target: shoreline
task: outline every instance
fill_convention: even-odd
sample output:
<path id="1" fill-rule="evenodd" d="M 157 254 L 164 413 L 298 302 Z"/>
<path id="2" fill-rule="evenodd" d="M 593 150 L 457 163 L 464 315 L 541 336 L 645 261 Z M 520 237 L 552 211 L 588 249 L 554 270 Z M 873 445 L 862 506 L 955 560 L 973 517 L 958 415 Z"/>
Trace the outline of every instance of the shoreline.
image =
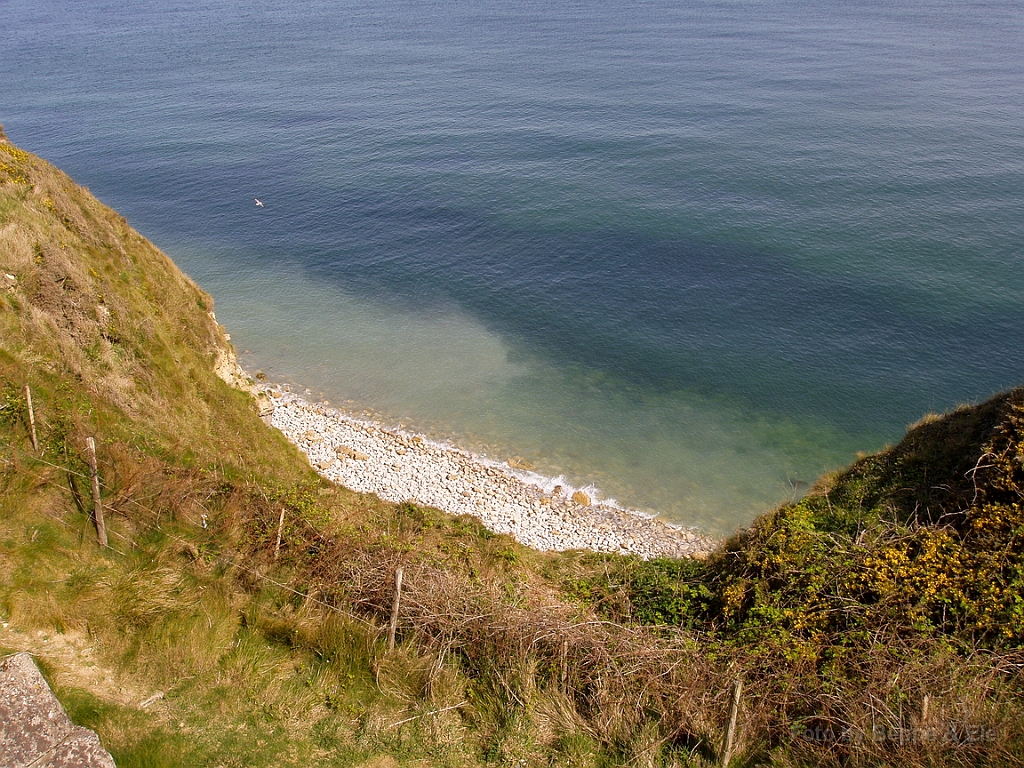
<path id="1" fill-rule="evenodd" d="M 356 491 L 370 493 L 392 502 L 412 501 L 454 515 L 473 515 L 494 533 L 510 535 L 522 544 L 543 551 L 583 550 L 636 555 L 646 559 L 660 556 L 704 558 L 717 542 L 696 530 L 674 525 L 652 516 L 593 499 L 591 492 L 555 484 L 559 481 L 531 472 L 515 458 L 500 462 L 405 429 L 391 427 L 297 395 L 288 384 L 261 383 L 251 385 L 262 405 L 261 416 L 306 454 L 311 466 L 323 477 Z"/>

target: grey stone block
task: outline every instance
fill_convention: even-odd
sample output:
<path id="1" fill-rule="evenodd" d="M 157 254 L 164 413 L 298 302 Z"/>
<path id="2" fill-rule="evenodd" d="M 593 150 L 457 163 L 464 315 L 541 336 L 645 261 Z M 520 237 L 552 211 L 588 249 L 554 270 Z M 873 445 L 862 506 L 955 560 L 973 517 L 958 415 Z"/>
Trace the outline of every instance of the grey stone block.
<path id="1" fill-rule="evenodd" d="M 115 763 L 92 731 L 74 725 L 51 690 L 28 653 L 19 653 L 0 660 L 0 768 L 91 768 L 115 768 Z"/>

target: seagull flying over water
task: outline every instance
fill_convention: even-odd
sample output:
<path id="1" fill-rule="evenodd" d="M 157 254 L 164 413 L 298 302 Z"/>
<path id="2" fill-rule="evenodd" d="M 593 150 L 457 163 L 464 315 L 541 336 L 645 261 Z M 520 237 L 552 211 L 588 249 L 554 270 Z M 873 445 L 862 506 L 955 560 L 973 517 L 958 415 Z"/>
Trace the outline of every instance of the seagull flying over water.
<path id="1" fill-rule="evenodd" d="M 254 198 L 256 206 L 259 207 L 265 207 L 263 202 L 258 199 L 259 198 Z"/>

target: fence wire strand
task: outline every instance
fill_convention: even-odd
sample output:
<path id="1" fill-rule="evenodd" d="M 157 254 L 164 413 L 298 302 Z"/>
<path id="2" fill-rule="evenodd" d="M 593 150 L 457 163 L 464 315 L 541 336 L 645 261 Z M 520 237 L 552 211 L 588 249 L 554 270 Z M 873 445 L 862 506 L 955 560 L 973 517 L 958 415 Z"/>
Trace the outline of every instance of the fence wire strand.
<path id="1" fill-rule="evenodd" d="M 347 618 L 357 621 L 372 629 L 380 631 L 380 626 L 360 616 L 346 611 L 307 592 L 303 592 L 257 571 L 226 554 L 223 558 L 232 566 L 252 576 L 260 581 L 283 590 L 312 603 L 319 605 Z M 39 456 L 27 453 L 13 446 L 8 446 L 12 453 L 18 454 L 20 458 L 35 462 L 86 480 L 91 480 L 91 477 L 67 467 L 49 461 Z M 156 532 L 186 546 L 192 543 L 186 539 L 176 535 L 157 524 L 134 518 L 133 523 L 148 530 Z M 128 496 L 123 500 L 158 519 L 160 513 Z M 109 533 L 125 542 L 132 548 L 138 548 L 139 544 L 119 531 L 110 529 Z M 33 477 L 41 483 L 62 487 L 60 483 L 33 473 Z M 50 518 L 71 529 L 75 528 L 72 524 L 58 516 L 54 515 Z M 111 493 L 119 492 L 101 480 L 100 487 Z M 126 553 L 108 544 L 107 549 L 127 558 Z M 105 504 L 106 509 L 112 509 Z"/>

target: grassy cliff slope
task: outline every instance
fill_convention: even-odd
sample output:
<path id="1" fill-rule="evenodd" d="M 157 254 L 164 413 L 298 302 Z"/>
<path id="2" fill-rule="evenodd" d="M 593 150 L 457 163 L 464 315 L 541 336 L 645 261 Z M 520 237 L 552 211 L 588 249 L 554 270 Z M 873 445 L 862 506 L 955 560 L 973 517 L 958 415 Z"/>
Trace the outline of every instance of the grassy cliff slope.
<path id="1" fill-rule="evenodd" d="M 46 162 L 12 145 L 0 132 L 0 646 L 36 652 L 73 718 L 97 731 L 121 766 L 364 765 L 512 766 L 699 765 L 719 763 L 733 680 L 745 683 L 735 750 L 736 765 L 1016 765 L 1024 752 L 1021 514 L 1023 391 L 919 424 L 899 445 L 822 481 L 806 499 L 767 514 L 705 562 L 638 559 L 580 553 L 541 555 L 485 530 L 477 521 L 357 494 L 321 481 L 292 446 L 259 419 L 252 398 L 215 375 L 231 369 L 230 348 L 212 315 L 211 299 L 118 216 Z M 85 438 L 95 436 L 110 548 L 96 544 Z M 394 648 L 387 638 L 397 568 L 405 575 Z M 25 385 L 31 389 L 39 448 L 33 448 Z"/>

